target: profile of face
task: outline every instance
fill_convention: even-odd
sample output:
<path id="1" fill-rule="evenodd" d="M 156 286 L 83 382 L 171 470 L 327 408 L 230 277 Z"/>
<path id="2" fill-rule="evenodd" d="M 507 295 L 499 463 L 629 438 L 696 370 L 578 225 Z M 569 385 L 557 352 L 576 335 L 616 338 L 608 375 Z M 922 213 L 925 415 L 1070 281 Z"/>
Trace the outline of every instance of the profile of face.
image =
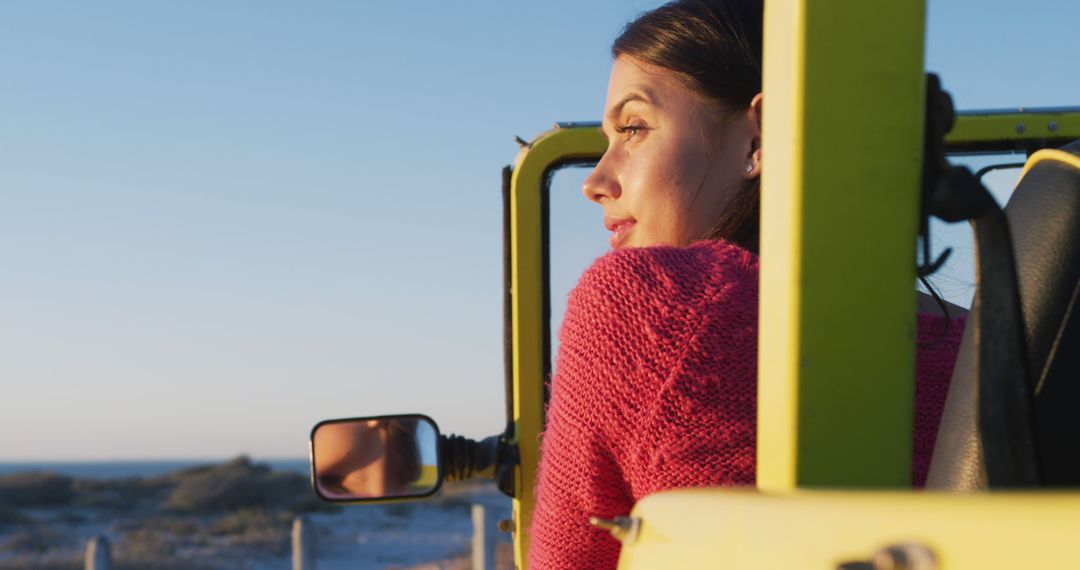
<path id="1" fill-rule="evenodd" d="M 324 496 L 333 499 L 379 498 L 406 495 L 420 474 L 420 459 L 418 447 L 418 419 L 372 419 L 331 422 L 320 425 L 313 435 L 313 461 L 317 475 L 316 484 Z"/>
<path id="2" fill-rule="evenodd" d="M 372 497 L 381 496 L 386 490 L 386 434 L 377 421 L 361 423 L 339 423 L 322 426 L 316 434 L 314 445 L 315 454 L 314 461 L 320 468 L 318 484 L 325 495 L 335 498 L 344 498 L 349 496 Z"/>
<path id="3" fill-rule="evenodd" d="M 761 94 L 746 103 L 746 108 L 720 111 L 714 103 L 690 88 L 674 73 L 631 56 L 621 55 L 613 63 L 601 129 L 610 143 L 605 153 L 583 186 L 584 195 L 604 208 L 604 225 L 611 233 L 610 243 L 613 248 L 664 245 L 685 246 L 704 237 L 717 221 L 733 196 L 747 183 L 761 174 L 760 125 Z"/>

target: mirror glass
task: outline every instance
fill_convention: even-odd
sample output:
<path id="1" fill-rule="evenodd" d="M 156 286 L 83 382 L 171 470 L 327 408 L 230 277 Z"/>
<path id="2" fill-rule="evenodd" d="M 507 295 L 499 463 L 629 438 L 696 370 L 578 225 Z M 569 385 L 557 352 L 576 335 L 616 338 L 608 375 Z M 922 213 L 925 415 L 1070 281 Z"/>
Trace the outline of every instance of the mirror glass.
<path id="1" fill-rule="evenodd" d="M 321 498 L 331 501 L 348 501 L 427 496 L 437 491 L 441 482 L 437 449 L 439 436 L 437 427 L 432 420 L 423 416 L 386 416 L 323 421 L 314 427 L 311 440 L 312 473 L 315 490 Z"/>

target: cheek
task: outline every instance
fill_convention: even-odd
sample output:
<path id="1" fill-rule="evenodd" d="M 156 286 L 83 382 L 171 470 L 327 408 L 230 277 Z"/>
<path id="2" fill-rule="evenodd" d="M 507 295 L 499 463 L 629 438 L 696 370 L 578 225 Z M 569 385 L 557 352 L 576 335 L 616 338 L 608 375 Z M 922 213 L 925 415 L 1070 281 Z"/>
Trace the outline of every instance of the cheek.
<path id="1" fill-rule="evenodd" d="M 684 243 L 688 244 L 703 238 L 711 232 L 724 216 L 724 212 L 730 205 L 731 201 L 743 187 L 743 178 L 740 172 L 734 172 L 723 164 L 718 162 L 712 164 L 705 176 L 699 193 L 692 203 L 688 203 L 684 221 Z"/>
<path id="2" fill-rule="evenodd" d="M 645 242 L 637 245 L 686 245 L 704 233 L 710 225 L 700 227 L 712 218 L 709 182 L 706 178 L 710 171 L 708 159 L 698 141 L 692 137 L 684 136 L 668 141 L 655 140 L 627 156 L 626 167 L 621 177 L 624 195 L 632 203 L 631 212 L 640 224 L 639 234 Z"/>
<path id="3" fill-rule="evenodd" d="M 668 163 L 667 182 L 668 201 L 672 209 L 671 216 L 683 234 L 696 234 L 702 218 L 710 216 L 707 212 L 712 206 L 715 190 L 712 186 L 711 170 L 707 159 L 696 146 L 682 148 L 681 152 L 671 157 Z"/>
<path id="4" fill-rule="evenodd" d="M 642 216 L 654 217 L 671 215 L 681 201 L 682 189 L 686 186 L 687 178 L 683 166 L 676 155 L 660 150 L 638 156 L 630 175 L 634 189 L 635 200 Z"/>

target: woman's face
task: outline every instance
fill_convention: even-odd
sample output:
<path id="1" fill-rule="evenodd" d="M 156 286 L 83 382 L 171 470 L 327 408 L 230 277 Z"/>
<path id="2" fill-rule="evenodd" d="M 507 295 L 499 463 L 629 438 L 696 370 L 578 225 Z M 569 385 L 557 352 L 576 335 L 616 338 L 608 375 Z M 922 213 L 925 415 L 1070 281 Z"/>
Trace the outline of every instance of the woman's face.
<path id="1" fill-rule="evenodd" d="M 612 232 L 610 240 L 612 248 L 663 245 L 684 246 L 702 238 L 720 217 L 722 210 L 742 185 L 760 173 L 760 128 L 757 120 L 760 97 L 748 102 L 746 110 L 721 119 L 704 98 L 682 84 L 670 71 L 624 55 L 615 59 L 609 83 L 602 130 L 609 142 L 608 149 L 583 186 L 584 196 L 604 207 L 604 226 Z"/>

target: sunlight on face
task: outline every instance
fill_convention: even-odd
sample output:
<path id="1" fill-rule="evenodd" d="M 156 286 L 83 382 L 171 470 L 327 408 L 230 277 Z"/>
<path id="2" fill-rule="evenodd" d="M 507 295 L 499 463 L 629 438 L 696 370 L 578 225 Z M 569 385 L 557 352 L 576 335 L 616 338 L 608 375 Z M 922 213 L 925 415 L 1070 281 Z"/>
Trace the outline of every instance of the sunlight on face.
<path id="1" fill-rule="evenodd" d="M 758 175 L 756 144 L 760 134 L 751 102 L 747 101 L 748 112 L 728 113 L 732 118 L 721 120 L 715 105 L 684 85 L 672 72 L 628 56 L 620 56 L 615 60 L 610 77 L 602 129 L 609 142 L 609 147 L 583 186 L 584 196 L 604 207 L 604 224 L 611 233 L 612 248 L 663 245 L 684 246 L 702 238 L 720 217 L 723 208 L 745 181 Z"/>

